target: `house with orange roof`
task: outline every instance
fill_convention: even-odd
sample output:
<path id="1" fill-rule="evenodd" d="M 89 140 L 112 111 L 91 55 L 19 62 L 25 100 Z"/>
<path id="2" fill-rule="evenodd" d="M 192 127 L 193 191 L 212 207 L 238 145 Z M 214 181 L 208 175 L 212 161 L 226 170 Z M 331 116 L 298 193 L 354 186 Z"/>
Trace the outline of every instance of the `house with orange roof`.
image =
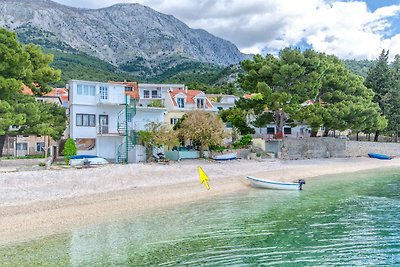
<path id="1" fill-rule="evenodd" d="M 165 117 L 165 122 L 171 126 L 175 125 L 182 116 L 186 113 L 190 111 L 218 112 L 217 110 L 212 104 L 203 91 L 197 90 L 192 90 L 186 88 L 182 89 L 169 90 L 166 98 L 165 99 L 165 105 L 168 111 L 167 115 Z"/>

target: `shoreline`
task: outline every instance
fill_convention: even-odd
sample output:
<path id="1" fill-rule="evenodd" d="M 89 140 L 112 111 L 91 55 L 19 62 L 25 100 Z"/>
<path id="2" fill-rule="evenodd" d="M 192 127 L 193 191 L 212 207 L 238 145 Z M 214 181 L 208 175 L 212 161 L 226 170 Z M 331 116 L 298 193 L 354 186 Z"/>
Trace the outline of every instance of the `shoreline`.
<path id="1" fill-rule="evenodd" d="M 185 204 L 244 190 L 252 190 L 244 178 L 249 175 L 276 180 L 289 181 L 326 175 L 355 172 L 375 169 L 400 167 L 400 158 L 387 161 L 365 158 L 349 158 L 337 159 L 319 159 L 290 161 L 272 160 L 257 161 L 253 160 L 243 160 L 221 163 L 203 160 L 191 160 L 163 165 L 155 163 L 146 164 L 112 165 L 92 169 L 43 171 L 12 173 L 4 173 L 0 179 L 0 245 L 10 245 L 14 243 L 26 241 L 54 234 L 61 234 L 70 230 L 88 225 L 113 221 L 140 213 Z M 209 177 L 210 190 L 206 190 L 204 185 L 200 184 L 196 166 L 201 166 Z"/>

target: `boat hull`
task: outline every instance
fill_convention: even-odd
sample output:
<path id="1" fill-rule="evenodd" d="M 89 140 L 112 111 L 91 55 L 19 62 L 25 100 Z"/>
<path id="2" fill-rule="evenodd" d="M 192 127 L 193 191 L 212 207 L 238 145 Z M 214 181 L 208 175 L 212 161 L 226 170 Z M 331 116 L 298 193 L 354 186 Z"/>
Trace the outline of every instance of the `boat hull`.
<path id="1" fill-rule="evenodd" d="M 82 166 L 86 165 L 90 166 L 95 165 L 104 165 L 109 163 L 106 159 L 99 157 L 92 157 L 88 158 L 84 158 L 70 159 L 70 166 Z"/>
<path id="2" fill-rule="evenodd" d="M 215 160 L 220 161 L 233 160 L 237 159 L 237 153 L 228 153 L 230 154 L 217 155 L 212 158 Z"/>
<path id="3" fill-rule="evenodd" d="M 302 188 L 300 183 L 281 182 L 262 179 L 250 176 L 245 177 L 248 179 L 253 187 L 269 189 L 284 190 L 301 190 Z"/>
<path id="4" fill-rule="evenodd" d="M 392 159 L 392 157 L 384 154 L 370 153 L 367 155 L 371 158 L 381 159 L 384 160 L 388 160 Z"/>

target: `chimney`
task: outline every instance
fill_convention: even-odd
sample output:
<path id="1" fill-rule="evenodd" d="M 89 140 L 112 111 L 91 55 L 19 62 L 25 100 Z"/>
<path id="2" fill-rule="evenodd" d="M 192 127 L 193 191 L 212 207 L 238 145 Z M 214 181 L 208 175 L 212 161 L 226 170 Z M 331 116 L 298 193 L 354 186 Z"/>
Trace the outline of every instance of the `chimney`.
<path id="1" fill-rule="evenodd" d="M 189 87 L 185 86 L 185 91 L 186 95 L 188 92 L 188 88 Z"/>

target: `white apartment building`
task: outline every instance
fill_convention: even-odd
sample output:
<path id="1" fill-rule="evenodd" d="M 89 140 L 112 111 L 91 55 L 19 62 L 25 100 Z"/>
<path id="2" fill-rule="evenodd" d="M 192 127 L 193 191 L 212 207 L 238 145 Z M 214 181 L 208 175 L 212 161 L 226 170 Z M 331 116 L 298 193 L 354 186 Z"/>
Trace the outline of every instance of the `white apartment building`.
<path id="1" fill-rule="evenodd" d="M 85 81 L 77 80 L 70 80 L 69 85 L 70 132 L 70 137 L 74 139 L 78 149 L 78 155 L 83 154 L 96 155 L 117 162 L 139 162 L 145 160 L 145 156 L 144 149 L 137 145 L 137 131 L 144 130 L 147 123 L 152 121 L 163 122 L 164 118 L 165 109 L 161 108 L 145 107 L 137 107 L 137 101 L 132 95 L 132 88 L 126 84 L 122 83 Z"/>

